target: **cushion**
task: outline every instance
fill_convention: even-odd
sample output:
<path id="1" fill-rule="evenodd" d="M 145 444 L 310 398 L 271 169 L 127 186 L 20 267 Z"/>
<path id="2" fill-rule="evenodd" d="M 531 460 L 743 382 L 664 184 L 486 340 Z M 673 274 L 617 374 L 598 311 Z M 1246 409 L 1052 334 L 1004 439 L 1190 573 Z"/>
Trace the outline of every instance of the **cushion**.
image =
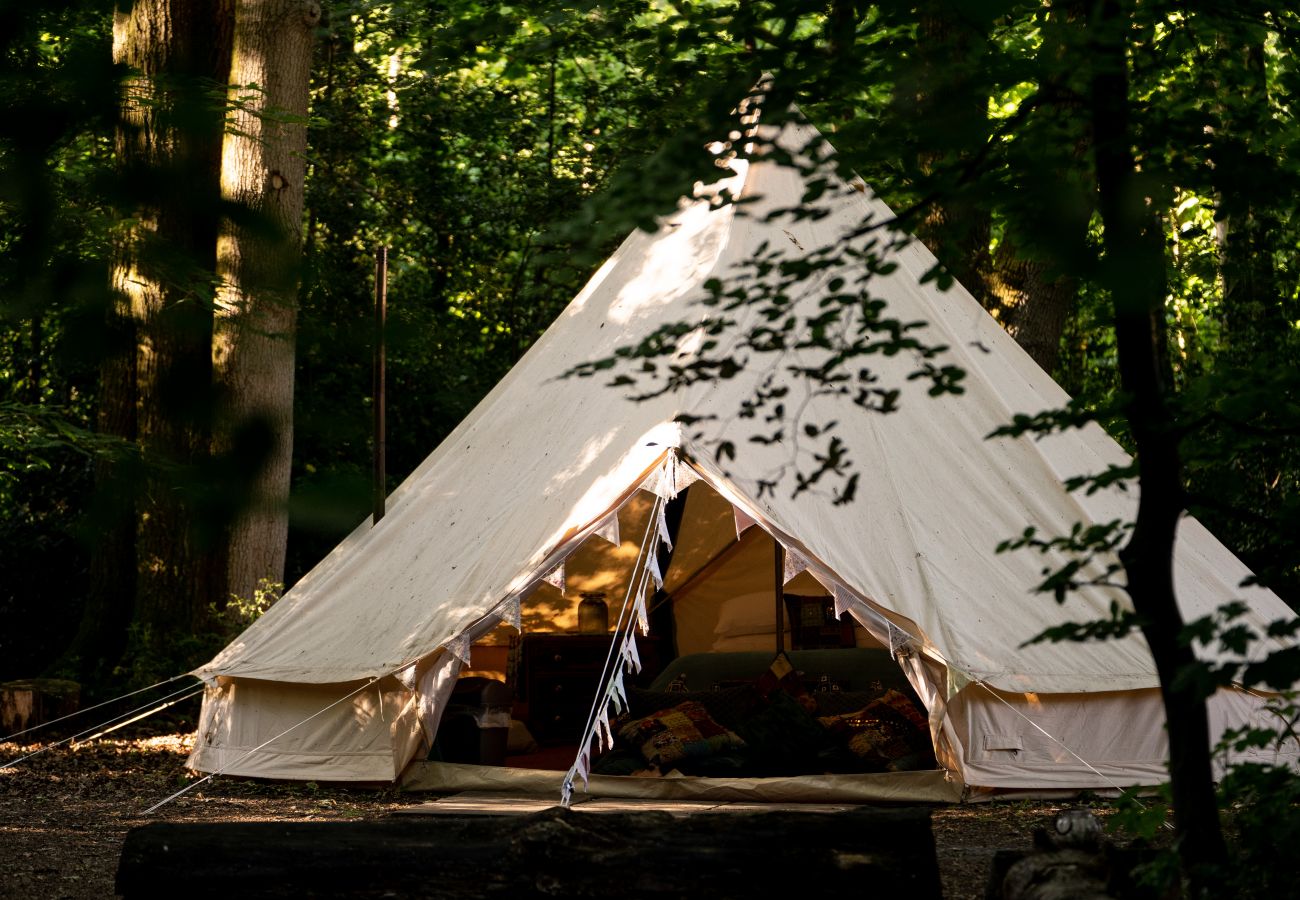
<path id="1" fill-rule="evenodd" d="M 886 690 L 877 683 L 873 690 L 861 691 L 840 691 L 814 692 L 812 696 L 816 706 L 816 715 L 820 717 L 836 716 L 857 711 L 881 697 Z"/>
<path id="2" fill-rule="evenodd" d="M 640 751 L 646 762 L 661 769 L 672 766 L 682 759 L 707 756 L 745 746 L 744 741 L 735 733 L 717 723 L 699 702 L 685 701 L 674 706 L 631 721 L 619 728 L 618 736 Z"/>
<path id="3" fill-rule="evenodd" d="M 776 616 L 774 594 L 769 591 L 740 595 L 729 598 L 720 605 L 718 622 L 714 630 L 715 635 L 721 637 L 731 637 L 747 635 L 774 635 L 776 630 Z M 783 609 L 786 635 L 790 633 L 788 616 Z"/>
<path id="4" fill-rule="evenodd" d="M 628 715 L 632 718 L 641 718 L 687 701 L 699 703 L 718 724 L 732 730 L 764 702 L 753 685 L 740 685 L 716 690 L 700 690 L 688 693 L 655 691 L 632 688 L 628 691 Z"/>
<path id="5" fill-rule="evenodd" d="M 819 718 L 819 722 L 857 759 L 869 770 L 890 770 L 899 771 L 934 767 L 935 763 L 926 720 L 910 699 L 900 692 L 892 690 L 855 712 Z"/>

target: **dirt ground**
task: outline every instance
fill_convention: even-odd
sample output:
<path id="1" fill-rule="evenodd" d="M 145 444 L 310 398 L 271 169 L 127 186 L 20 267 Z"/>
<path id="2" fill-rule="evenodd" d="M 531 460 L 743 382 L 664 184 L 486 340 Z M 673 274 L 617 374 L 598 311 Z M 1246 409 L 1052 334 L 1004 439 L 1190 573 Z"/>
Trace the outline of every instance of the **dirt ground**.
<path id="1" fill-rule="evenodd" d="M 147 817 L 144 810 L 197 779 L 181 765 L 192 741 L 188 732 L 104 739 L 71 750 L 67 746 L 51 749 L 0 772 L 0 898 L 113 898 L 114 879 L 122 842 L 129 828 L 153 821 L 185 822 L 290 820 L 316 821 L 383 817 L 404 806 L 435 800 L 430 794 L 329 787 L 312 784 L 271 784 L 226 778 L 209 780 Z M 1021 802 L 934 808 L 933 826 L 945 896 L 949 900 L 976 900 L 983 897 L 990 860 L 997 848 L 1028 849 L 1034 827 L 1048 823 L 1060 804 Z M 38 749 L 39 745 L 0 744 L 0 765 Z"/>

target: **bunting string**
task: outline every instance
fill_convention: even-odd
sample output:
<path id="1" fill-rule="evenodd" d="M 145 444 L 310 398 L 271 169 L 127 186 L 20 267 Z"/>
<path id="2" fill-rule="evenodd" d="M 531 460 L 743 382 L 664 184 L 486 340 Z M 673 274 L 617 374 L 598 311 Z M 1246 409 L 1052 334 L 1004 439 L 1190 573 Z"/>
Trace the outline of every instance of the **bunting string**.
<path id="1" fill-rule="evenodd" d="M 570 806 L 576 780 L 582 779 L 584 788 L 588 786 L 593 742 L 600 751 L 613 747 L 614 733 L 610 719 L 622 714 L 628 708 L 625 675 L 628 670 L 641 672 L 641 663 L 635 637 L 638 630 L 643 636 L 649 633 L 647 597 L 652 582 L 657 590 L 662 588 L 663 578 L 657 559 L 659 545 L 672 548 L 666 521 L 664 494 L 686 486 L 691 481 L 678 471 L 675 454 L 669 454 L 654 483 L 668 490 L 656 491 L 649 521 L 629 580 L 627 593 L 614 628 L 614 635 L 602 670 L 599 688 L 582 734 L 576 759 L 564 778 L 561 789 L 561 805 Z M 681 466 L 681 473 L 689 472 L 688 467 Z"/>

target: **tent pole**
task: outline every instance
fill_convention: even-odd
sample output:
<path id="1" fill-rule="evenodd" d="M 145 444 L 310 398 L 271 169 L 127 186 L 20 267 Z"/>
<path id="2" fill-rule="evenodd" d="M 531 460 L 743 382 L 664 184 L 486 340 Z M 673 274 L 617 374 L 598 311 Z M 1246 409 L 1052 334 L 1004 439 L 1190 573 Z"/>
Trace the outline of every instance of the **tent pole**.
<path id="1" fill-rule="evenodd" d="M 372 403 L 373 407 L 373 453 L 372 527 L 385 515 L 386 487 L 386 470 L 385 376 L 386 348 L 385 337 L 386 323 L 388 247 L 381 245 L 376 249 L 375 292 L 375 335 L 374 342 Z"/>
<path id="2" fill-rule="evenodd" d="M 784 651 L 784 624 L 785 618 L 783 609 L 784 603 L 783 588 L 785 556 L 785 549 L 781 543 L 773 537 L 775 562 L 774 575 L 775 619 L 776 651 L 778 655 Z"/>

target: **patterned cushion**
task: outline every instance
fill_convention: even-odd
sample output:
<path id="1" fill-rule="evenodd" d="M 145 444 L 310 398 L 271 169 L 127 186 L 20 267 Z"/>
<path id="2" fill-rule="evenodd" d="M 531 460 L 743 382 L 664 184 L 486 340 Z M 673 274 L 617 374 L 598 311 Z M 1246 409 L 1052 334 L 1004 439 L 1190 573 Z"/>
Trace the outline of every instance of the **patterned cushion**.
<path id="1" fill-rule="evenodd" d="M 910 700 L 901 692 L 890 690 L 883 696 L 855 712 L 835 716 L 823 717 L 818 720 L 855 757 L 871 770 L 901 770 L 933 767 L 934 763 L 926 719 Z"/>
<path id="2" fill-rule="evenodd" d="M 687 701 L 698 702 L 717 723 L 734 731 L 738 725 L 763 704 L 762 700 L 753 685 L 740 685 L 711 691 L 707 690 L 682 692 L 649 691 L 631 687 L 628 693 L 629 715 L 633 718 L 640 718 Z"/>
<path id="3" fill-rule="evenodd" d="M 712 719 L 705 708 L 697 702 L 685 701 L 671 708 L 658 711 L 648 716 L 630 721 L 619 729 L 618 736 L 640 751 L 647 763 L 664 769 L 683 759 L 706 756 L 746 746 L 741 738 Z"/>

